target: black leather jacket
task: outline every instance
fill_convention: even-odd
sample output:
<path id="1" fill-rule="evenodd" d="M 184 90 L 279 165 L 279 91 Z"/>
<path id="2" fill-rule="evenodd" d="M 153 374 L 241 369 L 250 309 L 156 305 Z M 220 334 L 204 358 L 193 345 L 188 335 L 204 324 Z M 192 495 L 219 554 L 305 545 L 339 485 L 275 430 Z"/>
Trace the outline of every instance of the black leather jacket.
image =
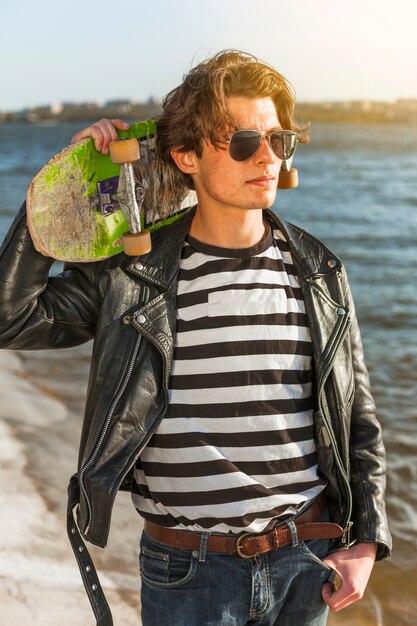
<path id="1" fill-rule="evenodd" d="M 77 475 L 73 477 L 70 490 L 70 508 L 78 503 L 78 526 L 85 539 L 102 547 L 106 546 L 113 503 L 118 489 L 130 490 L 132 466 L 165 414 L 176 324 L 176 285 L 182 244 L 192 216 L 192 211 L 173 224 L 154 233 L 152 252 L 140 258 L 130 258 L 122 254 L 102 262 L 67 265 L 62 273 L 48 279 L 48 273 L 53 261 L 36 253 L 27 229 L 24 204 L 0 249 L 0 347 L 16 349 L 56 348 L 73 346 L 94 338 L 94 343 L 85 414 L 81 438 Z M 346 275 L 341 261 L 320 242 L 302 229 L 278 220 L 269 210 L 264 215 L 270 223 L 279 225 L 289 243 L 303 291 L 313 345 L 315 368 L 315 431 L 319 468 L 327 483 L 326 492 L 331 518 L 347 530 L 343 540 L 347 545 L 352 541 L 378 543 L 378 559 L 388 556 L 391 545 L 384 504 L 385 478 L 385 453 L 363 356 L 362 344 Z"/>

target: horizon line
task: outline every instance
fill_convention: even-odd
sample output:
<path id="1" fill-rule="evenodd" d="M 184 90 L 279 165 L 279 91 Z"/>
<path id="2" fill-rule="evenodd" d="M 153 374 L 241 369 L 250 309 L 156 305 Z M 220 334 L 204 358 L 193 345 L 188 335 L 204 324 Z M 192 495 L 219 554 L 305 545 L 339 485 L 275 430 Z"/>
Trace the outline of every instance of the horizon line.
<path id="1" fill-rule="evenodd" d="M 39 102 L 35 104 L 21 106 L 18 108 L 3 108 L 0 104 L 0 113 L 20 113 L 32 109 L 52 107 L 62 105 L 93 105 L 102 108 L 117 106 L 116 103 L 121 102 L 136 106 L 157 106 L 162 104 L 162 98 L 158 98 L 154 96 L 148 96 L 148 98 L 143 100 L 139 100 L 135 98 L 112 98 L 103 101 L 86 99 L 82 100 L 56 100 L 52 102 Z M 355 103 L 363 103 L 388 104 L 392 105 L 401 102 L 417 102 L 417 95 L 415 96 L 401 96 L 391 100 L 376 99 L 368 98 L 352 98 L 332 99 L 328 98 L 319 100 L 311 99 L 296 99 L 294 104 L 313 105 Z"/>

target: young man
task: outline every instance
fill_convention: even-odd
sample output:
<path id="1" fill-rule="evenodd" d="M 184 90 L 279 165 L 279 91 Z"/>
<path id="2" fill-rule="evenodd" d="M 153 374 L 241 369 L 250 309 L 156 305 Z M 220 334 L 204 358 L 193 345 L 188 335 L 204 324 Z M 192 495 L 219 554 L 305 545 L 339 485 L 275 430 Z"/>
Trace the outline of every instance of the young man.
<path id="1" fill-rule="evenodd" d="M 323 244 L 298 227 L 281 222 L 268 209 L 274 203 L 285 141 L 304 140 L 293 118 L 294 99 L 286 80 L 271 67 L 246 54 L 232 51 L 219 54 L 194 68 L 166 98 L 157 133 L 158 151 L 163 161 L 197 193 L 198 206 L 172 225 L 156 232 L 151 253 L 133 260 L 122 254 L 101 263 L 67 266 L 60 276 L 47 278 L 52 261 L 34 251 L 22 209 L 1 250 L 1 346 L 9 348 L 67 347 L 95 337 L 78 472 L 70 481 L 68 531 L 98 623 L 111 624 L 110 613 L 82 538 L 105 547 L 116 490 L 128 488 L 145 525 L 141 542 L 142 616 L 143 625 L 201 626 L 326 624 L 328 606 L 337 611 L 362 598 L 374 561 L 389 555 L 391 545 L 384 507 L 385 457 L 352 301 L 343 264 Z M 103 120 L 73 138 L 92 137 L 103 153 L 123 122 Z M 333 572 L 338 572 L 341 583 L 336 591 Z M 71 513 L 76 506 L 77 525 Z"/>

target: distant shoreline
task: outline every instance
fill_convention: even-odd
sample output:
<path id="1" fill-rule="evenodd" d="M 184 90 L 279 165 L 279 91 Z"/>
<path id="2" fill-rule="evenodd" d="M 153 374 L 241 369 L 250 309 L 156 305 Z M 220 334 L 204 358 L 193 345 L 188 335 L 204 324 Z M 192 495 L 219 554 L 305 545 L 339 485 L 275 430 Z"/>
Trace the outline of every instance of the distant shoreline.
<path id="1" fill-rule="evenodd" d="M 303 125 L 313 122 L 332 123 L 371 124 L 400 124 L 417 126 L 417 100 L 411 99 L 402 99 L 393 102 L 353 101 L 312 103 L 304 102 L 298 103 L 296 107 L 296 117 Z M 139 104 L 128 101 L 117 101 L 101 106 L 95 103 L 70 103 L 40 106 L 20 111 L 0 112 L 0 124 L 15 123 L 56 123 L 72 121 L 96 121 L 104 117 L 109 118 L 121 118 L 130 121 L 157 117 L 161 112 L 161 104 L 153 101 Z"/>

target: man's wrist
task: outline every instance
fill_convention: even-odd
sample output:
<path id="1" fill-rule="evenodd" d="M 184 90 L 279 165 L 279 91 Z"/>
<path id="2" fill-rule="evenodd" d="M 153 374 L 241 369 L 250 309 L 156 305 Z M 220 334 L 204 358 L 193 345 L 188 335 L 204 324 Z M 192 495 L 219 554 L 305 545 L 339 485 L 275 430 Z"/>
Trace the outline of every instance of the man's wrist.
<path id="1" fill-rule="evenodd" d="M 374 542 L 362 542 L 353 544 L 348 548 L 343 547 L 332 550 L 329 554 L 334 554 L 338 552 L 348 552 L 354 548 L 358 556 L 371 557 L 375 560 L 377 555 L 378 543 Z"/>

